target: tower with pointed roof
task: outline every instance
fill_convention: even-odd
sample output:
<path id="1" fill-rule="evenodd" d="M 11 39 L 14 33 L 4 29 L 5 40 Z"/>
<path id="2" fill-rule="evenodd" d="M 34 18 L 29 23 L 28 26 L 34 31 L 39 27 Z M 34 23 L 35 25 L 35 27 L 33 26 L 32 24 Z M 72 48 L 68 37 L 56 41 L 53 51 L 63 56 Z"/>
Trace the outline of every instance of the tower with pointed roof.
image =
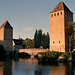
<path id="1" fill-rule="evenodd" d="M 11 51 L 12 49 L 12 45 L 13 33 L 13 28 L 7 20 L 2 24 L 2 26 L 0 28 L 0 45 L 3 45 L 5 49 L 6 50 L 7 50 Z"/>
<path id="2" fill-rule="evenodd" d="M 50 15 L 50 51 L 55 51 L 64 52 L 68 51 L 69 46 L 68 43 L 67 37 L 65 31 L 65 27 L 68 22 L 73 22 L 73 14 L 69 9 L 64 3 L 65 2 L 60 1 L 62 2 L 59 2 L 55 8 L 49 13 Z"/>

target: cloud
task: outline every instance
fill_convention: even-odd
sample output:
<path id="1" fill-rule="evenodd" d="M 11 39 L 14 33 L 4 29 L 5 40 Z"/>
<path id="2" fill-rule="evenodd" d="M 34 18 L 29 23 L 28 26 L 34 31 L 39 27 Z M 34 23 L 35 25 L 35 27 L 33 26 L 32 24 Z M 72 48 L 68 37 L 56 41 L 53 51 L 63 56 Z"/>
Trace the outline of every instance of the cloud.
<path id="1" fill-rule="evenodd" d="M 33 27 L 29 27 L 25 28 L 25 31 L 29 32 L 33 30 Z"/>

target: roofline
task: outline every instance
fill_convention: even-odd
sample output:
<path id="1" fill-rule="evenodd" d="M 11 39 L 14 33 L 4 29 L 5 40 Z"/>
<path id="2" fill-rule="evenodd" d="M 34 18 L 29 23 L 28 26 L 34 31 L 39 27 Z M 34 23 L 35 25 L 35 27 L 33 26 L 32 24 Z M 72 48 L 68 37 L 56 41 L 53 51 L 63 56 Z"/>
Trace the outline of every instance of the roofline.
<path id="1" fill-rule="evenodd" d="M 59 11 L 53 11 L 55 12 L 49 12 L 49 14 L 52 13 L 57 12 Z M 68 12 L 70 13 L 75 14 L 72 12 Z M 58 10 L 60 11 L 62 10 Z M 65 11 L 67 12 L 69 11 Z"/>

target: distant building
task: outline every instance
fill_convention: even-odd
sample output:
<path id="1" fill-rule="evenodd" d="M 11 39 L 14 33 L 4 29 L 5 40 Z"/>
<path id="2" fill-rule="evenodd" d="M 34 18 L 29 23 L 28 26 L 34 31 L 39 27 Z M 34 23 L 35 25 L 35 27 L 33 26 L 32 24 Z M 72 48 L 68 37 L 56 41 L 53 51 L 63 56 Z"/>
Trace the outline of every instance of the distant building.
<path id="1" fill-rule="evenodd" d="M 57 6 L 51 11 L 53 12 L 50 12 L 50 51 L 54 51 L 65 52 L 69 50 L 69 45 L 66 33 L 65 32 L 65 27 L 68 22 L 73 22 L 73 14 L 64 3 L 65 2 L 60 1 L 62 2 L 59 2 Z"/>
<path id="2" fill-rule="evenodd" d="M 12 49 L 12 45 L 13 33 L 13 28 L 8 21 L 5 21 L 0 28 L 0 45 L 3 45 L 5 50 L 7 51 L 11 51 Z"/>
<path id="3" fill-rule="evenodd" d="M 17 50 L 24 48 L 22 46 L 23 40 L 21 39 L 13 39 L 13 46 L 12 50 L 15 51 L 19 51 Z"/>

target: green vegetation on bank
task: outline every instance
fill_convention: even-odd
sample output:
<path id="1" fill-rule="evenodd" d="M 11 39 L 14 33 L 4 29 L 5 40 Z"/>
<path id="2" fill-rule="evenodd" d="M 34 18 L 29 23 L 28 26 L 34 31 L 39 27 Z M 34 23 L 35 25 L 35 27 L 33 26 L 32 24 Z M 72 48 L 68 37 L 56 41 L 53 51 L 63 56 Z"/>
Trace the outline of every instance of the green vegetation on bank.
<path id="1" fill-rule="evenodd" d="M 53 51 L 49 51 L 47 52 L 42 52 L 44 53 L 41 52 L 38 54 L 42 55 L 42 60 L 46 61 L 44 60 L 51 61 L 58 61 L 56 60 L 60 57 L 59 56 L 63 57 L 63 59 L 64 61 L 69 59 L 70 56 L 71 58 L 71 53 L 69 52 L 57 52 Z"/>
<path id="2" fill-rule="evenodd" d="M 69 58 L 69 56 L 70 58 L 72 54 L 69 52 L 63 52 L 65 53 L 61 53 L 61 57 L 62 56 L 64 60 L 68 60 Z"/>

